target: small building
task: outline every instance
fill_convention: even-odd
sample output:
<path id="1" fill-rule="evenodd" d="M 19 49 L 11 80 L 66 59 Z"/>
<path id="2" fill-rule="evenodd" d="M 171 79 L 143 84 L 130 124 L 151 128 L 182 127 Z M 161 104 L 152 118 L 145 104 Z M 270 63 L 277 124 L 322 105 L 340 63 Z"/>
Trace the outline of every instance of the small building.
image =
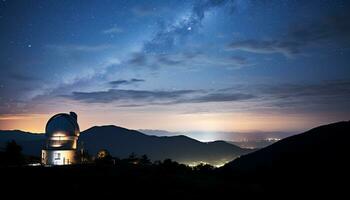
<path id="1" fill-rule="evenodd" d="M 80 132 L 79 126 L 77 120 L 77 114 L 73 112 L 68 113 L 70 114 L 64 113 L 56 114 L 48 120 L 45 131 L 46 143 L 42 151 L 42 164 L 47 165 L 66 165 L 75 164 L 79 162 L 77 154 L 77 145 L 78 139 Z"/>

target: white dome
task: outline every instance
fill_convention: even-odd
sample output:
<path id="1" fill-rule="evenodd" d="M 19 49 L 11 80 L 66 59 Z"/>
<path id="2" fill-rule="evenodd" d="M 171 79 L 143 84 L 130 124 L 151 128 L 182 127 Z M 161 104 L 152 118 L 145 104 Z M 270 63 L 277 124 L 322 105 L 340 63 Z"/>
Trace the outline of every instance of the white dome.
<path id="1" fill-rule="evenodd" d="M 77 115 L 73 112 L 69 113 L 71 114 L 63 113 L 57 114 L 50 118 L 46 126 L 46 136 L 49 137 L 55 136 L 55 134 L 57 134 L 61 136 L 79 136 L 80 132 L 79 126 L 77 122 Z"/>

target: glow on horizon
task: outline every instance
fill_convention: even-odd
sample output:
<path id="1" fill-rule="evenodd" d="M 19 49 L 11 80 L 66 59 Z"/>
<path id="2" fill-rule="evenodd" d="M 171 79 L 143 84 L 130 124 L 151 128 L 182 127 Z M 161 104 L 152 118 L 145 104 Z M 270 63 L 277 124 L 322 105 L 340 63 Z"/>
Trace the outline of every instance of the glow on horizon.
<path id="1" fill-rule="evenodd" d="M 205 134 L 205 141 L 219 140 L 214 132 L 231 132 L 278 131 L 284 132 L 289 131 L 302 131 L 320 125 L 321 122 L 327 123 L 332 121 L 322 120 L 316 117 L 312 118 L 307 116 L 275 114 L 276 115 L 253 113 L 221 113 L 199 114 L 179 114 L 157 113 L 108 113 L 106 112 L 90 114 L 86 112 L 78 113 L 78 120 L 82 131 L 94 126 L 110 125 L 114 125 L 132 129 L 152 129 L 182 132 L 198 131 L 213 132 L 213 134 Z M 4 116 L 0 118 L 0 130 L 12 130 L 12 129 L 27 131 L 35 133 L 43 133 L 48 119 L 55 113 L 50 114 L 35 114 Z"/>

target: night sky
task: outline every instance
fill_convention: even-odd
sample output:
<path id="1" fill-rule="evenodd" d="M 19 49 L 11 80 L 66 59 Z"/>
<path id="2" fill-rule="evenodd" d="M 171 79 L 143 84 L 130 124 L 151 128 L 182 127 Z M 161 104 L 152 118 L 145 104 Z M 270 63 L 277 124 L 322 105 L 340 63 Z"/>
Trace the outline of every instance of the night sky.
<path id="1" fill-rule="evenodd" d="M 223 139 L 222 132 L 291 132 L 303 131 L 321 124 L 350 119 L 350 1 L 259 0 L 221 0 L 183 1 L 178 0 L 140 1 L 127 0 L 121 1 L 62 1 L 32 1 L 0 0 L 0 129 L 18 129 L 43 133 L 46 120 L 55 113 L 77 111 L 82 130 L 95 125 L 113 124 L 134 129 L 155 129 L 182 132 L 197 131 L 202 140 Z M 204 136 L 199 132 L 210 132 Z"/>

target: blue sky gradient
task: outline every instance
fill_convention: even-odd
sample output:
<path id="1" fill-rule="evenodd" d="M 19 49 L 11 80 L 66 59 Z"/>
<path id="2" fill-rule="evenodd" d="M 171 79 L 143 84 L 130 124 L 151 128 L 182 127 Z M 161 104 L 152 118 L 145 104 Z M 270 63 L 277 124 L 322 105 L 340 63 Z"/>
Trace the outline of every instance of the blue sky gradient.
<path id="1" fill-rule="evenodd" d="M 349 64 L 350 48 L 350 32 L 349 1 L 287 1 L 223 0 L 181 1 L 177 0 L 145 1 L 30 1 L 2 0 L 0 4 L 0 129 L 42 130 L 47 119 L 54 113 L 75 110 L 80 116 L 82 127 L 87 128 L 96 124 L 115 124 L 137 129 L 161 129 L 173 131 L 213 131 L 211 138 L 216 139 L 215 132 L 224 131 L 300 131 L 321 124 L 350 118 L 350 72 Z"/>

